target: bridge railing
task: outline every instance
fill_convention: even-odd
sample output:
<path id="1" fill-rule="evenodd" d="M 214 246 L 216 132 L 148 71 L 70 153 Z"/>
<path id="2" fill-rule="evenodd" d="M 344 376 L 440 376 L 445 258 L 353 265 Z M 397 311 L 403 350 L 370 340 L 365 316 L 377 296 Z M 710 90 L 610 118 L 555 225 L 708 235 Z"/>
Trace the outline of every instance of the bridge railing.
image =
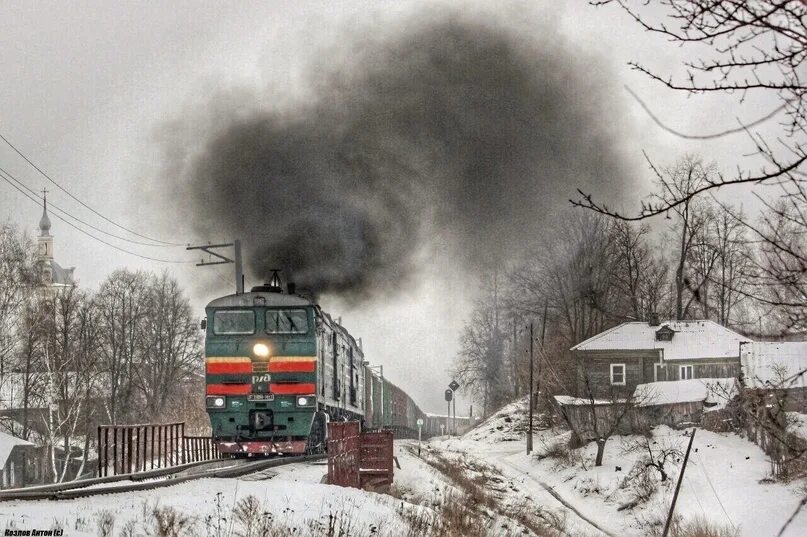
<path id="1" fill-rule="evenodd" d="M 221 458 L 211 437 L 185 436 L 185 422 L 176 422 L 164 424 L 106 425 L 99 426 L 97 430 L 98 440 L 98 476 L 118 475 L 174 466 L 186 463 Z"/>

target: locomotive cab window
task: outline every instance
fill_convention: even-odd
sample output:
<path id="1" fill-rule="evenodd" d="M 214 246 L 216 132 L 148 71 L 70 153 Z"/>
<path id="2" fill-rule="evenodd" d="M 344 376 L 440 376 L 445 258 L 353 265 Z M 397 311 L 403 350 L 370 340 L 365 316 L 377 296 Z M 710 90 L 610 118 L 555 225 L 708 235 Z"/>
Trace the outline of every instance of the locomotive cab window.
<path id="1" fill-rule="evenodd" d="M 272 334 L 304 334 L 308 332 L 308 317 L 306 309 L 271 309 L 266 311 L 266 332 Z"/>
<path id="2" fill-rule="evenodd" d="M 213 332 L 218 335 L 246 335 L 255 333 L 255 315 L 253 310 L 221 310 L 214 313 Z"/>

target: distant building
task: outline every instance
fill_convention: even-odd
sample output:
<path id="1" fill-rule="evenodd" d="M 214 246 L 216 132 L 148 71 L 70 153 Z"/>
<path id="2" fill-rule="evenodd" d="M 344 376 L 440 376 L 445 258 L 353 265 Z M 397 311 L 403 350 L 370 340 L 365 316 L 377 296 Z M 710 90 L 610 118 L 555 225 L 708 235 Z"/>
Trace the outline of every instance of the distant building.
<path id="1" fill-rule="evenodd" d="M 43 213 L 39 223 L 39 228 L 40 232 L 37 238 L 38 246 L 38 259 L 42 280 L 42 285 L 52 289 L 75 287 L 74 272 L 75 268 L 71 267 L 66 269 L 54 260 L 54 237 L 50 234 L 51 224 L 47 210 L 47 200 L 45 195 L 43 199 Z"/>
<path id="2" fill-rule="evenodd" d="M 658 323 L 638 322 L 625 323 L 585 340 L 571 349 L 578 361 L 578 395 L 588 396 L 589 387 L 594 397 L 606 397 L 615 393 L 631 394 L 637 385 L 655 382 L 711 378 L 716 379 L 740 377 L 740 345 L 751 341 L 747 338 L 710 320 L 693 320 L 689 321 L 670 321 Z"/>
<path id="3" fill-rule="evenodd" d="M 12 488 L 24 486 L 29 484 L 38 460 L 37 446 L 30 442 L 0 431 L 0 488 Z"/>
<path id="4" fill-rule="evenodd" d="M 807 342 L 752 342 L 742 345 L 741 350 L 742 385 L 747 389 L 765 394 L 770 397 L 776 396 L 785 410 L 798 410 L 807 413 Z"/>

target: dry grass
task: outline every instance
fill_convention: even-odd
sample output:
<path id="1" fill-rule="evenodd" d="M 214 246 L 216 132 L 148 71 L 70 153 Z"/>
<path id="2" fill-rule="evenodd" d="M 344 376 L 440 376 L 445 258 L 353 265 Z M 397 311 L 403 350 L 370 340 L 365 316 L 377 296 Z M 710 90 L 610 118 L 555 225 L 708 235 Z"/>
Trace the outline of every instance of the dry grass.
<path id="1" fill-rule="evenodd" d="M 689 518 L 676 514 L 673 518 L 670 529 L 669 537 L 739 537 L 739 529 L 726 525 L 717 524 L 700 516 Z M 669 508 L 666 504 L 662 508 L 656 509 L 648 516 L 640 520 L 640 526 L 648 537 L 661 537 Z"/>
<path id="2" fill-rule="evenodd" d="M 496 468 L 468 457 L 452 458 L 434 450 L 429 450 L 422 459 L 450 480 L 460 492 L 459 496 L 452 497 L 450 503 L 446 502 L 433 528 L 443 530 L 441 532 L 426 534 L 430 537 L 439 535 L 458 536 L 484 536 L 503 530 L 508 534 L 531 534 L 537 537 L 558 537 L 566 534 L 566 519 L 531 502 L 524 501 L 514 504 L 503 501 L 503 495 L 506 491 L 505 482 Z M 499 525 L 494 531 L 493 525 Z"/>

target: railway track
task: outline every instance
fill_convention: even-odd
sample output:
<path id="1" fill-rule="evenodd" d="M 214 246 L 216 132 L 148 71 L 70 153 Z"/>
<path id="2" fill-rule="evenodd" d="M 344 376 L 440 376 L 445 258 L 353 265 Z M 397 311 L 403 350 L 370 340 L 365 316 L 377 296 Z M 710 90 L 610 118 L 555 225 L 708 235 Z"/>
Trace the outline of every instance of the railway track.
<path id="1" fill-rule="evenodd" d="M 11 489 L 0 492 L 0 501 L 31 500 L 62 500 L 109 494 L 123 493 L 160 488 L 174 485 L 197 479 L 208 478 L 235 478 L 264 471 L 268 469 L 294 463 L 322 460 L 327 455 L 307 455 L 302 456 L 265 459 L 253 461 L 240 459 L 208 461 L 191 463 L 174 467 L 129 474 L 81 480 L 68 483 L 30 487 L 22 489 Z"/>

